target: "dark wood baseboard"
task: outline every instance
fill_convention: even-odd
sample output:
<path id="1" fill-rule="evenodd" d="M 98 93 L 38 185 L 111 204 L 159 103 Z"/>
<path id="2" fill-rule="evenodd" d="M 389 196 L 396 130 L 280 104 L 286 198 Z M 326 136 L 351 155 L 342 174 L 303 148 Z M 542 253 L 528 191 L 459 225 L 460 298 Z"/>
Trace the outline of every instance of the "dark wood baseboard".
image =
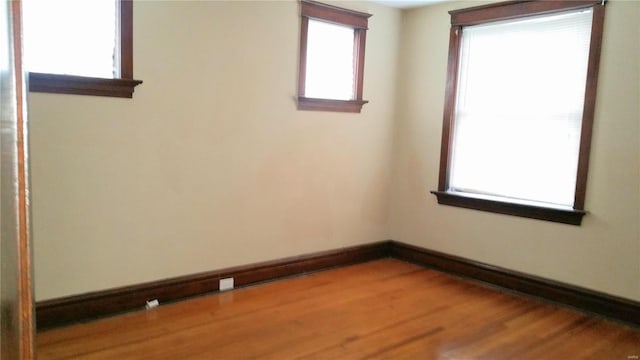
<path id="1" fill-rule="evenodd" d="M 472 279 L 546 300 L 552 302 L 573 307 L 581 311 L 596 314 L 638 326 L 640 322 L 640 302 L 630 300 L 587 289 L 483 263 L 426 249 L 390 240 L 389 256 L 452 274 Z"/>
<path id="2" fill-rule="evenodd" d="M 619 320 L 636 326 L 640 325 L 640 303 L 630 300 L 575 286 L 463 258 L 442 253 L 395 241 L 384 241 L 365 245 L 340 249 L 203 273 L 91 293 L 38 302 L 36 306 L 37 328 L 44 329 L 94 319 L 143 308 L 147 300 L 158 299 L 161 304 L 218 291 L 219 279 L 233 277 L 236 288 L 260 282 L 388 257 L 395 258 L 456 275 L 484 282 L 496 286 L 556 303 L 570 306 L 579 310 Z"/>
<path id="3" fill-rule="evenodd" d="M 334 250 L 231 268 L 147 283 L 38 302 L 36 306 L 36 321 L 38 329 L 45 329 L 85 321 L 138 309 L 143 309 L 147 300 L 158 299 L 160 304 L 218 291 L 219 279 L 233 277 L 235 288 L 265 281 L 317 271 L 330 268 L 364 262 L 387 256 L 390 243 L 385 241 L 365 245 Z"/>

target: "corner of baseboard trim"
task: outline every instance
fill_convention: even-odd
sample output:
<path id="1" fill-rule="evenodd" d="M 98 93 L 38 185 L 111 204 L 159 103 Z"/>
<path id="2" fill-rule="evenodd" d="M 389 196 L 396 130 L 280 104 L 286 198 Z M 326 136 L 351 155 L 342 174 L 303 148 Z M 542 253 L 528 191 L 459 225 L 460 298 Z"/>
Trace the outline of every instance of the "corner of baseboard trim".
<path id="1" fill-rule="evenodd" d="M 410 262 L 454 275 L 483 282 L 522 294 L 569 306 L 581 311 L 602 316 L 638 326 L 640 322 L 640 302 L 635 301 L 503 268 L 393 240 L 385 240 L 377 242 L 281 259 L 158 281 L 37 302 L 36 307 L 36 321 L 38 329 L 46 329 L 95 319 L 143 308 L 146 300 L 153 298 L 163 303 L 180 300 L 218 291 L 219 279 L 234 276 L 236 287 L 342 266 L 350 265 L 388 257 Z"/>

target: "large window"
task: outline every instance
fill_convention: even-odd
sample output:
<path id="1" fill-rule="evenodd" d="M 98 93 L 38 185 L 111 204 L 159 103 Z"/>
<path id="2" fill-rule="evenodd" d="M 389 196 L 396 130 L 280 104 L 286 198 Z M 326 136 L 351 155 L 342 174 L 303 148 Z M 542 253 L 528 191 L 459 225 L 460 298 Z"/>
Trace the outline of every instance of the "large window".
<path id="1" fill-rule="evenodd" d="M 301 0 L 301 32 L 298 101 L 298 110 L 316 110 L 350 112 L 360 112 L 363 104 L 368 103 L 362 99 L 366 34 L 368 19 L 371 15 L 311 1 Z"/>
<path id="2" fill-rule="evenodd" d="M 133 79 L 132 38 L 132 0 L 23 0 L 23 24 L 25 69 L 30 72 L 29 87 L 31 91 L 124 97 L 131 97 L 135 86 L 142 82 Z"/>
<path id="3" fill-rule="evenodd" d="M 589 1 L 555 2 L 536 1 L 502 3 L 451 12 L 452 22 L 447 90 L 444 119 L 439 188 L 436 192 L 438 203 L 580 225 L 583 214 L 590 141 L 593 117 L 604 8 L 601 2 Z"/>

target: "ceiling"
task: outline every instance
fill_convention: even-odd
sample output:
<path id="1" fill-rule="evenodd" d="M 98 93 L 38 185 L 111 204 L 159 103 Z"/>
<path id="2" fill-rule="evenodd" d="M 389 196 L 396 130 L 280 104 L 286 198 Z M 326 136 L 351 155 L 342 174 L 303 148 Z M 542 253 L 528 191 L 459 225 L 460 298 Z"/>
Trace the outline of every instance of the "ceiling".
<path id="1" fill-rule="evenodd" d="M 370 1 L 392 7 L 404 9 L 413 8 L 445 1 L 447 0 L 370 0 Z"/>

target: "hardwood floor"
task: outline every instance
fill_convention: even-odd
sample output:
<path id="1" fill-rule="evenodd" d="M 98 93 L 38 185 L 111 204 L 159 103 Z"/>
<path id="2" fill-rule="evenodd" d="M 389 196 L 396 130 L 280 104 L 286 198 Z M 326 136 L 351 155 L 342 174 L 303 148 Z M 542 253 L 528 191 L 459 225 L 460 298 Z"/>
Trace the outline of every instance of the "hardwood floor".
<path id="1" fill-rule="evenodd" d="M 640 329 L 486 287 L 432 270 L 391 259 L 385 259 L 212 295 L 88 323 L 37 333 L 37 354 L 39 359 L 227 359 L 253 358 L 276 359 L 367 359 L 371 358 L 408 359 L 637 359 L 640 354 Z"/>

